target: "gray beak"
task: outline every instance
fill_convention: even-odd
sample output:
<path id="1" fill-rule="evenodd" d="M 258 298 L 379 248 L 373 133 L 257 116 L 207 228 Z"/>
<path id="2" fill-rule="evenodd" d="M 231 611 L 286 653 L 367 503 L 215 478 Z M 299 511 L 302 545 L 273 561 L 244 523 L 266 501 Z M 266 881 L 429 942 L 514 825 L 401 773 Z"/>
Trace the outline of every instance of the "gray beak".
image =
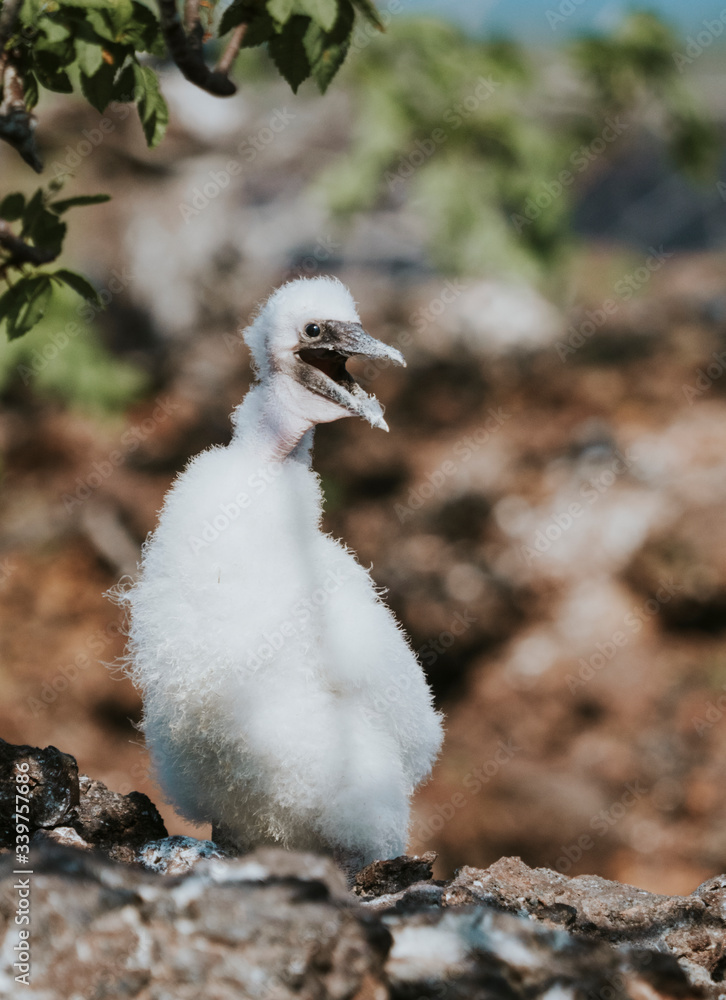
<path id="1" fill-rule="evenodd" d="M 295 353 L 299 362 L 294 376 L 310 390 L 342 406 L 350 412 L 364 418 L 373 426 L 388 431 L 388 426 L 383 417 L 383 409 L 374 395 L 369 395 L 353 378 L 345 367 L 346 359 L 353 357 L 365 358 L 377 363 L 381 371 L 390 364 L 406 367 L 406 362 L 398 350 L 372 337 L 364 331 L 360 324 L 337 321 L 322 321 L 316 324 L 307 324 L 306 330 L 312 327 L 319 330 L 319 335 L 312 337 L 304 334 Z"/>

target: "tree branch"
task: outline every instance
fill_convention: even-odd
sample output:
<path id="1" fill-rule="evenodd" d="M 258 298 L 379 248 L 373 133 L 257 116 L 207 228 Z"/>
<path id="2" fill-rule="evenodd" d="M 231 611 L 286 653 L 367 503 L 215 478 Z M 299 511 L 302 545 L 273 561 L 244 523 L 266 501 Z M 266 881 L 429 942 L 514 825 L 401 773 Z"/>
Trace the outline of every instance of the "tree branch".
<path id="1" fill-rule="evenodd" d="M 0 53 L 4 50 L 12 35 L 17 17 L 23 0 L 6 0 L 0 12 Z"/>
<path id="2" fill-rule="evenodd" d="M 196 26 L 199 22 L 199 0 L 185 0 L 184 15 L 184 27 L 187 34 L 192 34 Z"/>
<path id="3" fill-rule="evenodd" d="M 239 52 L 247 27 L 247 23 L 242 23 L 235 28 L 225 49 L 215 68 L 216 72 L 228 74 Z"/>
<path id="4" fill-rule="evenodd" d="M 36 118 L 27 108 L 25 102 L 24 82 L 18 70 L 16 63 L 20 54 L 15 50 L 5 52 L 0 49 L 0 88 L 2 92 L 2 101 L 0 105 L 0 139 L 5 141 L 15 148 L 23 159 L 27 163 L 38 173 L 42 171 L 42 162 L 38 153 L 35 138 Z M 0 38 L 2 35 L 2 24 L 0 24 Z"/>
<path id="5" fill-rule="evenodd" d="M 197 19 L 188 36 L 177 11 L 175 0 L 158 0 L 161 28 L 171 57 L 186 79 L 215 96 L 230 96 L 237 92 L 236 86 L 225 73 L 210 69 L 205 62 L 202 53 L 202 31 Z M 196 6 L 193 0 L 188 0 L 187 11 Z"/>
<path id="6" fill-rule="evenodd" d="M 27 263 L 38 265 L 48 263 L 57 258 L 58 253 L 30 245 L 14 234 L 5 220 L 0 220 L 0 247 L 10 252 L 10 258 L 2 262 L 1 267 L 16 266 L 20 264 Z"/>

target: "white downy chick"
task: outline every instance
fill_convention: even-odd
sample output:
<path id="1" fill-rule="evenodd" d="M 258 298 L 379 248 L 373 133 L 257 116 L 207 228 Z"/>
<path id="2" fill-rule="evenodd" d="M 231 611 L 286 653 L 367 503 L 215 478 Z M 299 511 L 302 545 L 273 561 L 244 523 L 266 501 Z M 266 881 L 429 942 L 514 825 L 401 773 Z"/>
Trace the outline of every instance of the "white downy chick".
<path id="1" fill-rule="evenodd" d="M 314 425 L 357 414 L 387 431 L 380 404 L 351 378 L 344 365 L 351 355 L 405 365 L 401 353 L 364 333 L 351 293 L 336 279 L 320 277 L 289 282 L 271 295 L 245 334 L 259 378 L 233 414 L 234 433 L 229 446 L 211 448 L 194 458 L 168 491 L 157 528 L 145 544 L 140 579 L 117 597 L 130 611 L 128 670 L 144 696 L 143 731 L 164 792 L 183 816 L 196 823 L 212 822 L 215 836 L 242 851 L 264 844 L 333 853 L 349 869 L 405 851 L 411 792 L 428 775 L 442 743 L 442 726 L 423 672 L 401 629 L 352 551 L 320 530 L 322 491 L 309 462 Z"/>

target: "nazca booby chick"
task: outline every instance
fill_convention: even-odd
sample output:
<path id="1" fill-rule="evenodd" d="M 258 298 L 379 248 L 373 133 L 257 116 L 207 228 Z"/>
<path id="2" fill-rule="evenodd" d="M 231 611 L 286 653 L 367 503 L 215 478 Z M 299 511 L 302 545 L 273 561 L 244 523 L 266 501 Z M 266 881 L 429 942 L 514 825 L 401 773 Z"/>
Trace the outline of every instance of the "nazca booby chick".
<path id="1" fill-rule="evenodd" d="M 130 609 L 128 670 L 144 695 L 143 731 L 164 792 L 183 816 L 196 823 L 212 822 L 215 838 L 242 851 L 264 844 L 334 853 L 350 870 L 376 859 L 393 857 L 405 851 L 411 792 L 429 773 L 440 747 L 443 729 L 424 675 L 399 625 L 352 552 L 319 529 L 322 499 L 318 477 L 310 468 L 313 426 L 356 414 L 387 431 L 380 404 L 351 378 L 344 365 L 353 356 L 405 365 L 401 353 L 364 333 L 351 293 L 336 279 L 320 277 L 289 282 L 271 296 L 244 334 L 259 378 L 233 413 L 234 434 L 228 447 L 213 447 L 192 459 L 167 493 L 158 526 L 145 545 L 140 579 L 117 598 Z"/>

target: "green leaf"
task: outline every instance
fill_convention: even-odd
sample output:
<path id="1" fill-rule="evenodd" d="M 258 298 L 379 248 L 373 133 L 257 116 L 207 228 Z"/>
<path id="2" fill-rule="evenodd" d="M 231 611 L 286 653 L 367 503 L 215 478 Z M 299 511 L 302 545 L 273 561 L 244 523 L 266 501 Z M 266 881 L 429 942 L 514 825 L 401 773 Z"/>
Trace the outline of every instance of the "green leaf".
<path id="1" fill-rule="evenodd" d="M 72 93 L 72 84 L 58 55 L 45 50 L 38 50 L 35 52 L 34 67 L 38 81 L 47 89 L 63 93 Z"/>
<path id="2" fill-rule="evenodd" d="M 24 77 L 24 94 L 26 109 L 31 110 L 37 105 L 39 97 L 38 88 L 38 81 L 34 72 L 26 70 Z"/>
<path id="3" fill-rule="evenodd" d="M 67 285 L 83 299 L 96 303 L 100 302 L 98 293 L 91 283 L 83 276 L 67 269 L 59 269 L 51 274 L 50 277 Z"/>
<path id="4" fill-rule="evenodd" d="M 267 5 L 267 9 L 270 15 L 280 24 L 284 25 L 290 20 L 295 4 L 295 0 L 268 0 Z"/>
<path id="5" fill-rule="evenodd" d="M 126 103 L 134 101 L 135 88 L 136 86 L 134 69 L 135 59 L 132 57 L 131 61 L 127 62 L 120 70 L 115 80 L 114 85 L 113 99 L 118 102 L 122 103 Z"/>
<path id="6" fill-rule="evenodd" d="M 25 206 L 25 199 L 23 194 L 19 192 L 13 192 L 5 197 L 0 204 L 0 217 L 8 221 L 14 221 L 22 217 Z"/>
<path id="7" fill-rule="evenodd" d="M 41 19 L 39 28 L 49 43 L 56 43 L 66 41 L 70 36 L 70 32 L 68 28 L 49 17 L 45 17 Z"/>
<path id="8" fill-rule="evenodd" d="M 102 11 L 92 10 L 85 13 L 85 19 L 97 36 L 111 43 L 115 41 L 116 34 L 109 15 Z"/>
<path id="9" fill-rule="evenodd" d="M 385 26 L 375 5 L 369 0 L 351 0 L 360 13 L 371 23 L 381 31 L 385 31 Z"/>
<path id="10" fill-rule="evenodd" d="M 108 7 L 108 16 L 113 26 L 116 38 L 120 38 L 122 34 L 125 30 L 133 25 L 134 12 L 131 0 L 114 0 Z"/>
<path id="11" fill-rule="evenodd" d="M 303 41 L 304 35 L 308 27 L 312 23 L 308 17 L 298 15 L 294 15 L 285 25 L 281 32 L 271 39 L 268 46 L 271 57 L 281 74 L 289 84 L 292 90 L 296 92 L 299 86 L 310 74 L 310 65 Z"/>
<path id="12" fill-rule="evenodd" d="M 135 94 L 139 115 L 149 148 L 154 148 L 162 139 L 168 124 L 169 117 L 168 108 L 159 88 L 158 78 L 151 68 L 134 63 L 133 67 L 136 86 Z"/>
<path id="13" fill-rule="evenodd" d="M 100 193 L 95 195 L 82 195 L 54 202 L 48 206 L 52 211 L 59 215 L 63 213 L 72 207 L 104 203 L 109 201 L 112 196 Z"/>
<path id="14" fill-rule="evenodd" d="M 248 0 L 235 0 L 224 10 L 219 23 L 218 33 L 220 37 L 224 35 L 244 21 L 253 14 Z"/>
<path id="15" fill-rule="evenodd" d="M 132 44 L 137 50 L 149 52 L 162 57 L 166 57 L 166 49 L 156 12 L 137 0 L 133 0 L 133 12 L 132 27 L 125 30 L 122 37 L 126 44 Z"/>
<path id="16" fill-rule="evenodd" d="M 39 188 L 25 207 L 21 235 L 22 239 L 30 239 L 36 247 L 42 248 L 57 255 L 61 250 L 66 231 L 66 225 L 51 211 L 46 207 L 43 189 Z"/>
<path id="17" fill-rule="evenodd" d="M 103 50 L 101 45 L 97 43 L 91 43 L 81 38 L 76 38 L 75 43 L 75 48 L 79 69 L 88 77 L 93 77 L 102 65 L 103 61 Z"/>
<path id="18" fill-rule="evenodd" d="M 233 0 L 232 4 L 224 11 L 220 21 L 218 33 L 220 37 L 244 22 L 247 26 L 242 43 L 242 47 L 250 48 L 267 42 L 278 29 L 276 23 L 266 9 L 254 5 L 248 0 Z"/>
<path id="19" fill-rule="evenodd" d="M 311 68 L 311 73 L 322 93 L 324 93 L 343 62 L 348 51 L 354 19 L 354 10 L 348 0 L 341 0 L 338 17 L 332 32 L 324 32 L 312 21 L 305 34 L 304 43 L 306 52 Z"/>
<path id="20" fill-rule="evenodd" d="M 249 21 L 242 42 L 242 48 L 251 48 L 268 42 L 276 33 L 276 25 L 272 18 L 265 12 Z"/>
<path id="21" fill-rule="evenodd" d="M 25 334 L 43 317 L 51 295 L 52 288 L 49 276 L 45 274 L 40 274 L 29 277 L 22 278 L 9 288 L 0 299 L 0 319 L 5 321 L 9 339 L 13 340 Z"/>
<path id="22" fill-rule="evenodd" d="M 39 217 L 45 209 L 44 194 L 42 188 L 37 188 L 30 200 L 26 205 L 23 214 L 23 225 L 20 237 L 24 238 L 30 234 Z"/>
<path id="23" fill-rule="evenodd" d="M 82 71 L 80 72 L 81 90 L 88 101 L 99 113 L 103 113 L 114 96 L 114 82 L 118 66 L 103 61 L 100 67 L 94 75 L 90 77 Z"/>
<path id="24" fill-rule="evenodd" d="M 298 8 L 311 17 L 324 31 L 329 32 L 333 28 L 338 16 L 338 7 L 337 0 L 298 0 Z"/>

